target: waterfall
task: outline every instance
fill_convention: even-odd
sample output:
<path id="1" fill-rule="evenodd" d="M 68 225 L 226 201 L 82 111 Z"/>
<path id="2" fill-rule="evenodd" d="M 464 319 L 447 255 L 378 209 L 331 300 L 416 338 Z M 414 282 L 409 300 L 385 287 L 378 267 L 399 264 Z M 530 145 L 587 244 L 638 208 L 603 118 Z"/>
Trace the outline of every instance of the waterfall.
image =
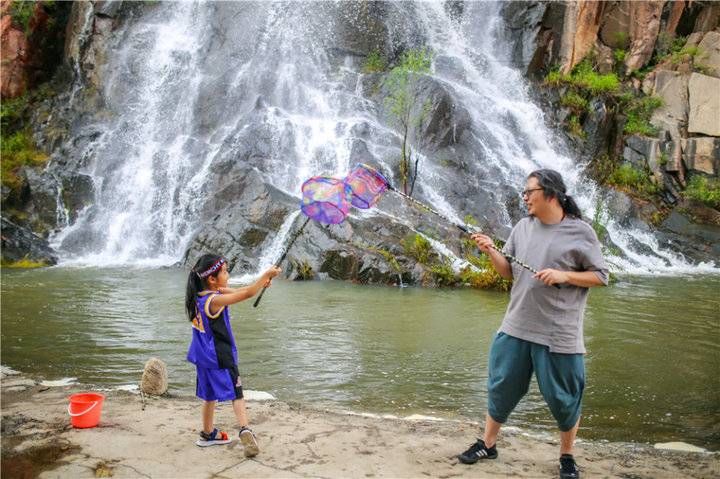
<path id="1" fill-rule="evenodd" d="M 117 31 L 108 47 L 102 110 L 73 134 L 90 127 L 101 133 L 77 155 L 87 160 L 85 171 L 95 179 L 96 202 L 50 239 L 68 264 L 172 264 L 179 260 L 211 211 L 212 197 L 224 172 L 258 171 L 266 183 L 295 197 L 304 178 L 323 173 L 342 177 L 357 159 L 371 157 L 387 171 L 395 170 L 401 138 L 365 87 L 367 76 L 362 73 L 362 56 L 337 47 L 337 26 L 353 26 L 368 4 L 349 2 L 158 2 Z M 456 134 L 463 136 L 462 168 L 449 175 L 440 158 L 420 153 L 420 171 L 415 195 L 458 222 L 470 212 L 508 231 L 518 213 L 509 209 L 530 170 L 549 167 L 561 171 L 584 214 L 592 218 L 600 189 L 582 174 L 582 169 L 544 123 L 542 110 L 531 101 L 523 75 L 509 65 L 509 55 L 498 42 L 499 3 L 467 2 L 460 13 L 442 1 L 429 2 L 395 2 L 382 6 L 395 16 L 384 20 L 387 40 L 405 46 L 422 43 L 434 52 L 432 77 L 468 115 L 469 126 Z M 609 220 L 607 228 L 613 242 L 623 250 L 623 256 L 609 258 L 615 269 L 636 273 L 678 273 L 699 270 L 675 253 L 662 250 L 645 232 L 627 230 Z M 286 217 L 273 241 L 268 241 L 259 267 L 271 264 L 297 215 Z M 650 247 L 641 253 L 632 248 L 635 241 Z M 700 265 L 703 271 L 718 272 L 714 265 Z"/>

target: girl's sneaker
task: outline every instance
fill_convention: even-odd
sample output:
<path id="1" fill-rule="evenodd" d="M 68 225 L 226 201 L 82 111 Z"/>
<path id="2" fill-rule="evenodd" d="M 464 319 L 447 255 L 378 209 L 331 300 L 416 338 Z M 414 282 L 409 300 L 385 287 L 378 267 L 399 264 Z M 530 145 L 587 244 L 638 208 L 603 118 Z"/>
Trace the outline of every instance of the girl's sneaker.
<path id="1" fill-rule="evenodd" d="M 253 457 L 259 454 L 259 447 L 255 436 L 251 429 L 246 427 L 242 427 L 239 432 L 239 436 L 242 443 L 244 447 L 244 455 L 249 458 L 249 457 Z"/>
<path id="2" fill-rule="evenodd" d="M 218 429 L 214 429 L 210 434 L 206 433 L 203 431 L 200 432 L 200 439 L 196 440 L 196 445 L 202 447 L 227 444 L 231 442 L 229 438 L 227 433 L 223 431 L 218 431 Z"/>

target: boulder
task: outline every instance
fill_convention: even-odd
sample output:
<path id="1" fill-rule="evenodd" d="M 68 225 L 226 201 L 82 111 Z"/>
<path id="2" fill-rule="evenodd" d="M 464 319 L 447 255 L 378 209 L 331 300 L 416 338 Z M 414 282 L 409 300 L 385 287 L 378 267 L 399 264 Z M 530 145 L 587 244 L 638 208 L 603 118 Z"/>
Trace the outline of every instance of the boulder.
<path id="1" fill-rule="evenodd" d="M 705 69 L 703 73 L 716 77 L 720 77 L 720 32 L 712 31 L 704 35 L 702 40 L 698 46 L 700 50 L 694 61 L 696 65 L 700 65 Z"/>
<path id="2" fill-rule="evenodd" d="M 57 226 L 58 214 L 58 189 L 57 182 L 51 177 L 36 169 L 26 167 L 22 169 L 28 185 L 30 203 L 29 207 L 35 219 L 47 230 L 53 229 Z"/>
<path id="3" fill-rule="evenodd" d="M 625 140 L 625 147 L 623 151 L 623 158 L 634 166 L 641 169 L 646 168 L 651 168 L 656 164 L 661 152 L 660 149 L 660 141 L 656 139 L 635 135 L 630 135 Z"/>
<path id="4" fill-rule="evenodd" d="M 652 56 L 656 41 L 658 36 L 662 11 L 664 2 L 660 1 L 638 1 L 636 2 L 629 2 L 630 15 L 631 19 L 630 26 L 630 49 L 625 60 L 626 72 L 629 73 L 638 69 L 645 65 Z"/>
<path id="5" fill-rule="evenodd" d="M 608 74 L 613 72 L 615 64 L 614 54 L 612 49 L 599 41 L 596 41 L 593 49 L 595 54 L 595 61 L 594 61 L 598 73 L 603 74 Z"/>
<path id="6" fill-rule="evenodd" d="M 663 150 L 666 158 L 665 169 L 666 172 L 682 174 L 683 170 L 682 155 L 682 147 L 681 147 L 683 140 L 678 141 L 673 141 L 665 142 L 663 146 Z"/>
<path id="7" fill-rule="evenodd" d="M 57 263 L 57 257 L 55 251 L 49 246 L 48 242 L 34 233 L 29 229 L 21 226 L 3 217 L 1 233 L 2 259 L 3 262 L 16 262 L 24 259 L 37 263 L 42 263 L 46 265 L 53 265 Z"/>
<path id="8" fill-rule="evenodd" d="M 591 157 L 595 157 L 608 150 L 609 144 L 612 138 L 612 130 L 615 126 L 615 112 L 608 109 L 603 98 L 594 98 L 590 103 L 588 109 L 588 113 L 584 123 L 583 128 L 587 136 L 586 145 L 587 151 Z"/>
<path id="9" fill-rule="evenodd" d="M 141 391 L 146 394 L 159 396 L 168 391 L 168 372 L 166 364 L 160 359 L 152 356 L 145 364 L 141 380 L 140 387 Z"/>
<path id="10" fill-rule="evenodd" d="M 418 83 L 418 98 L 423 99 L 417 103 L 413 116 L 420 117 L 423 109 L 427 108 L 423 123 L 420 126 L 421 139 L 417 142 L 431 151 L 436 151 L 441 148 L 456 144 L 471 124 L 470 116 L 466 109 L 451 96 L 446 87 L 435 79 L 430 77 L 423 77 Z"/>
<path id="11" fill-rule="evenodd" d="M 540 2 L 509 1 L 504 3 L 501 12 L 504 19 L 505 35 L 511 46 L 513 64 L 526 72 L 538 50 L 547 43 L 541 41 L 544 37 L 541 33 L 547 30 L 547 25 L 542 24 L 549 6 Z"/>
<path id="12" fill-rule="evenodd" d="M 685 9 L 685 2 L 679 1 L 674 2 L 667 2 L 671 5 L 666 5 L 666 10 L 669 6 L 669 12 L 667 20 L 665 27 L 665 32 L 671 34 L 675 33 L 682 17 L 683 13 Z"/>
<path id="13" fill-rule="evenodd" d="M 689 108 L 688 133 L 697 133 L 712 136 L 720 136 L 720 101 L 718 101 L 718 92 L 720 92 L 720 78 L 717 78 L 697 73 L 693 73 L 690 78 L 688 87 L 689 95 Z"/>
<path id="14" fill-rule="evenodd" d="M 626 49 L 629 45 L 630 17 L 630 2 L 613 2 L 607 9 L 600 28 L 598 36 L 602 43 L 614 49 Z"/>
<path id="15" fill-rule="evenodd" d="M 677 72 L 664 70 L 658 70 L 655 75 L 655 79 L 653 91 L 656 96 L 660 97 L 663 101 L 663 105 L 652 113 L 651 124 L 668 132 L 673 140 L 677 141 L 683 136 L 682 133 L 687 130 L 688 104 L 688 88 L 689 76 L 681 74 Z"/>
<path id="16" fill-rule="evenodd" d="M 718 220 L 716 211 L 711 210 L 710 214 L 715 213 L 715 223 L 709 222 L 707 217 L 702 223 L 695 221 L 708 214 L 703 211 L 698 211 L 698 207 L 687 207 L 685 208 L 675 208 L 663 222 L 658 232 L 658 240 L 663 243 L 680 252 L 685 256 L 696 262 L 717 262 L 717 258 L 720 257 L 720 224 Z"/>
<path id="17" fill-rule="evenodd" d="M 564 28 L 560 49 L 561 69 L 563 73 L 568 73 L 593 49 L 599 30 L 604 8 L 608 5 L 604 2 L 599 2 L 583 0 L 568 3 L 565 11 Z"/>
<path id="18" fill-rule="evenodd" d="M 716 2 L 704 2 L 702 9 L 697 16 L 694 28 L 694 32 L 706 32 L 717 28 L 720 23 L 720 5 Z"/>
<path id="19" fill-rule="evenodd" d="M 701 137 L 691 138 L 682 140 L 682 158 L 685 166 L 688 170 L 701 172 L 711 176 L 716 176 L 720 175 L 720 138 Z"/>

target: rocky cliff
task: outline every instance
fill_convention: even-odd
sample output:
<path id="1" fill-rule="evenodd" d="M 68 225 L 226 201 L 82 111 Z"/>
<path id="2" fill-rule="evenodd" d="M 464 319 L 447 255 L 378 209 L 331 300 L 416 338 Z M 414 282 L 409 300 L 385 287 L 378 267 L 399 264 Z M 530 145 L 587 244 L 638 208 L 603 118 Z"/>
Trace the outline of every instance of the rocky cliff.
<path id="1" fill-rule="evenodd" d="M 720 96 L 720 4 L 714 2 L 615 1 L 601 2 L 579 1 L 575 2 L 510 2 L 505 6 L 506 37 L 513 47 L 513 60 L 537 86 L 538 97 L 546 106 L 549 121 L 566 132 L 578 155 L 589 163 L 589 173 L 602 183 L 628 195 L 632 203 L 615 196 L 607 202 L 616 208 L 615 214 L 627 213 L 629 222 L 640 217 L 664 241 L 683 245 L 682 250 L 699 262 L 717 260 L 720 251 Z M 617 210 L 618 200 L 626 205 Z"/>
<path id="2" fill-rule="evenodd" d="M 619 192 L 607 194 L 605 208 L 635 227 L 654 229 L 670 245 L 697 261 L 718 260 L 717 208 L 690 197 L 686 191 L 700 179 L 714 181 L 718 177 L 717 96 L 712 97 L 717 80 L 717 4 L 698 2 L 510 2 L 504 8 L 506 31 L 517 66 L 538 83 L 537 100 L 547 105 L 548 118 L 559 127 L 569 128 L 568 139 L 594 176 Z M 119 83 L 112 99 L 103 93 L 110 42 L 116 42 L 123 27 L 157 7 L 151 2 L 73 2 L 64 31 L 63 62 L 51 82 L 53 94 L 34 101 L 30 121 L 37 146 L 51 158 L 47 166 L 18 168 L 19 187 L 3 187 L 3 215 L 46 238 L 54 230 L 70 225 L 81 215 L 93 216 L 99 184 L 88 172 L 98 139 L 106 135 L 94 125 L 113 114 L 110 103 L 127 93 Z M 184 255 L 187 263 L 209 248 L 226 253 L 238 271 L 252 268 L 296 207 L 296 200 L 264 180 L 262 160 L 273 153 L 276 141 L 261 120 L 272 110 L 260 96 L 245 120 L 250 126 L 224 146 L 228 153 L 216 156 L 209 168 L 208 189 L 219 194 L 195 206 L 204 218 Z M 477 278 L 458 279 L 436 252 L 430 260 L 407 243 L 416 233 L 403 223 L 358 215 L 340 227 L 324 228 L 313 224 L 297 243 L 285 266 L 291 277 L 314 275 L 362 282 L 444 284 L 460 281 L 474 283 Z M 423 122 L 410 133 L 415 146 L 429 157 L 442 159 L 447 177 L 458 186 L 448 199 L 460 210 L 483 220 L 482 226 L 502 238 L 507 233 L 505 213 L 488 210 L 482 206 L 501 201 L 512 218 L 521 215 L 516 192 L 506 185 L 492 190 L 463 181 L 469 177 L 490 181 L 501 173 L 468 160 L 481 146 L 474 139 L 479 132 L 448 86 L 427 75 L 416 87 L 428 101 Z M 391 64 L 397 61 L 403 51 L 425 44 L 412 16 L 390 3 L 370 2 L 340 5 L 347 10 L 327 24 L 333 43 L 322 46 L 338 68 L 346 58 L 355 58 L 347 84 L 356 80 L 365 99 L 378 106 L 381 117 L 387 95 L 382 73 L 359 75 L 363 62 L 377 51 Z M 454 230 L 419 211 L 390 206 L 390 214 L 417 220 L 429 237 L 440 237 L 457 257 L 466 257 L 471 251 Z M 626 133 L 630 107 L 643 111 L 642 97 L 662 97 L 662 106 L 646 113 L 652 129 Z M 368 159 L 368 142 L 379 136 L 370 124 L 356 128 L 350 163 Z M 84 229 L 70 232 L 63 241 L 62 248 L 76 252 L 107 232 Z M 600 75 L 616 75 L 623 88 L 598 91 L 578 80 L 578 71 Z M 214 98 L 205 98 L 210 106 L 197 111 L 198 130 L 208 129 L 224 110 L 214 111 Z M 218 27 L 210 41 L 223 42 L 223 22 L 231 22 L 233 4 L 215 10 Z M 624 172 L 624 164 L 644 174 L 629 185 L 616 171 Z M 455 16 L 464 13 L 461 1 L 447 4 Z M 440 55 L 436 68 L 453 69 L 453 63 Z M 401 145 L 392 139 L 383 147 L 397 150 Z M 8 97 L 22 90 L 14 80 L 15 88 Z M 402 24 L 402 30 L 388 26 Z"/>

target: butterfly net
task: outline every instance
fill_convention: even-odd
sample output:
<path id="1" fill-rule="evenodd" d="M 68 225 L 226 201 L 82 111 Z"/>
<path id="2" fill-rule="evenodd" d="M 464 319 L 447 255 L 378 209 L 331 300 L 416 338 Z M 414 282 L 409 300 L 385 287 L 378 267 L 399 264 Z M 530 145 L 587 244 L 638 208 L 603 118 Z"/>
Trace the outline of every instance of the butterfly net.
<path id="1" fill-rule="evenodd" d="M 305 181 L 301 187 L 302 193 L 302 200 L 300 206 L 303 213 L 310 218 L 322 223 L 329 224 L 337 224 L 342 222 L 347 215 L 351 204 L 350 202 L 352 193 L 350 187 L 341 180 L 332 177 L 316 176 Z"/>
<path id="2" fill-rule="evenodd" d="M 351 188 L 351 204 L 356 207 L 362 209 L 367 209 L 373 207 L 379 200 L 383 192 L 387 190 L 388 186 L 388 182 L 376 169 L 364 164 L 358 164 L 349 174 L 344 181 Z"/>

